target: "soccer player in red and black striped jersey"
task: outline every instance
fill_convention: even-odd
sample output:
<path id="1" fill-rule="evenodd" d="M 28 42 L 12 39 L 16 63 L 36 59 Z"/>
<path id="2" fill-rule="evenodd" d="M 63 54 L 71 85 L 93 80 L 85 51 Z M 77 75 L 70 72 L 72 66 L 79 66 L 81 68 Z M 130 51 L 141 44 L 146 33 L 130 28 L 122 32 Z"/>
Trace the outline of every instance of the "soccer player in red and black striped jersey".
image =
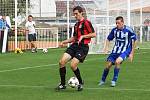
<path id="1" fill-rule="evenodd" d="M 73 43 L 67 49 L 63 55 L 59 62 L 60 69 L 59 70 L 61 82 L 56 88 L 56 90 L 61 90 L 66 89 L 65 80 L 66 70 L 66 66 L 65 66 L 67 62 L 71 60 L 71 68 L 75 75 L 79 81 L 79 85 L 77 86 L 77 90 L 79 91 L 83 90 L 83 81 L 80 74 L 80 69 L 79 71 L 78 65 L 81 61 L 82 64 L 84 60 L 88 53 L 89 48 L 88 44 L 91 40 L 91 38 L 96 37 L 96 34 L 92 25 L 90 21 L 89 21 L 83 17 L 83 10 L 80 6 L 76 6 L 73 10 L 74 15 L 77 21 L 77 22 L 74 27 L 74 33 L 72 38 L 65 40 L 61 42 L 60 46 L 64 46 L 62 45 L 69 43 Z"/>

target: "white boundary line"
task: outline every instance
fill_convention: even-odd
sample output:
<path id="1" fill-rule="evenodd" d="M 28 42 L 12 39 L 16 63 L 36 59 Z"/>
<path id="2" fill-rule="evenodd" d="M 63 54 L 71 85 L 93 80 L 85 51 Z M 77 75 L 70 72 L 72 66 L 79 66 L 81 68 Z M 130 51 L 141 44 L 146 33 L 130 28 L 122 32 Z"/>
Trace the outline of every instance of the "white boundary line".
<path id="1" fill-rule="evenodd" d="M 48 64 L 46 65 L 37 66 L 29 67 L 19 68 L 7 70 L 1 70 L 0 73 L 4 72 L 8 72 L 20 70 L 30 69 L 34 68 L 38 68 L 48 66 L 54 66 L 59 64 Z"/>
<path id="2" fill-rule="evenodd" d="M 0 85 L 0 87 L 9 87 L 22 88 L 46 88 L 47 87 L 48 89 L 48 86 L 34 86 L 22 85 Z"/>
<path id="3" fill-rule="evenodd" d="M 43 67 L 50 66 L 54 66 L 58 65 L 57 62 L 56 64 L 52 64 L 42 65 L 29 67 L 18 68 L 14 69 L 4 70 L 0 70 L 0 73 L 7 72 L 15 71 L 22 70 L 30 69 Z M 105 59 L 107 57 L 101 57 L 103 58 L 90 59 L 84 61 L 86 62 L 87 61 L 100 60 Z M 137 61 L 140 62 L 150 62 L 148 61 Z M 134 62 L 136 62 L 135 60 Z"/>
<path id="4" fill-rule="evenodd" d="M 0 73 L 7 72 L 15 71 L 20 70 L 30 69 L 43 67 L 48 66 L 54 66 L 59 64 L 48 64 L 46 65 L 42 65 L 30 67 L 26 67 L 13 69 L 7 70 L 1 70 Z M 98 60 L 105 59 L 107 57 L 103 57 L 101 58 L 97 58 Z M 91 61 L 96 59 L 88 59 L 90 60 L 84 60 L 86 61 L 90 61 L 91 60 Z M 140 61 L 141 62 L 150 62 L 148 61 Z M 142 54 L 140 53 L 135 53 L 138 54 Z M 146 53 L 148 52 L 143 52 Z M 138 61 L 138 62 L 139 62 L 139 61 Z"/>
<path id="5" fill-rule="evenodd" d="M 8 72 L 20 70 L 30 69 L 43 67 L 50 66 L 55 66 L 59 64 L 48 64 L 46 65 L 42 65 L 30 67 L 26 67 L 13 69 L 7 70 L 1 70 L 0 73 L 4 72 Z M 85 61 L 89 61 L 92 60 L 90 61 L 95 60 L 97 59 L 90 59 L 89 60 L 85 60 Z M 99 58 L 99 60 L 101 59 L 105 59 L 103 58 Z"/>
<path id="6" fill-rule="evenodd" d="M 150 89 L 136 89 L 132 88 L 134 89 L 128 88 L 125 89 L 121 88 L 117 88 L 113 87 L 107 88 L 99 88 L 101 87 L 97 88 L 96 87 L 94 88 L 85 87 L 84 89 L 87 90 L 105 90 L 118 91 L 135 91 L 146 92 L 150 92 Z M 0 87 L 4 87 L 17 88 L 38 88 L 36 89 L 41 88 L 50 88 L 52 87 L 46 86 L 38 86 L 30 85 L 32 86 L 26 85 L 0 85 Z"/>
<path id="7" fill-rule="evenodd" d="M 121 88 L 109 87 L 111 88 L 86 88 L 84 89 L 93 90 L 106 90 L 119 91 L 139 91 L 146 92 L 150 92 L 150 89 L 133 89 L 129 88 L 125 89 Z"/>
<path id="8" fill-rule="evenodd" d="M 121 89 L 110 87 L 111 88 L 93 88 L 87 87 L 86 89 L 86 87 L 83 89 L 87 90 L 85 89 L 90 90 L 105 90 L 120 91 L 137 91 L 146 92 L 150 92 L 150 89 L 123 89 L 119 88 Z M 15 69 L 5 70 L 0 71 L 0 73 L 3 72 L 9 72 L 13 71 L 22 70 L 36 68 L 44 67 L 49 66 L 54 66 L 59 64 L 48 64 L 46 65 L 37 66 L 29 67 L 19 68 Z M 49 88 L 51 87 L 45 86 L 34 86 L 20 85 L 0 85 L 0 87 L 9 87 L 24 88 Z M 105 59 L 105 57 L 101 58 L 97 58 L 100 60 L 101 59 Z M 84 60 L 87 61 L 91 60 L 91 61 L 96 59 L 90 59 L 88 60 Z"/>
<path id="9" fill-rule="evenodd" d="M 134 54 L 145 54 L 150 52 L 140 52 L 138 53 L 138 52 Z"/>

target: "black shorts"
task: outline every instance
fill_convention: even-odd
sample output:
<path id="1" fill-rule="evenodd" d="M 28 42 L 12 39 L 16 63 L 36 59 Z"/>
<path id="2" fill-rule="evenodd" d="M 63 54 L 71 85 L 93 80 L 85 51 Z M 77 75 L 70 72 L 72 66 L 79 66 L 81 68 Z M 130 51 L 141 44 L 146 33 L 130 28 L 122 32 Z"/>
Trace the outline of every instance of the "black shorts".
<path id="1" fill-rule="evenodd" d="M 89 46 L 84 44 L 77 45 L 79 44 L 76 43 L 74 43 L 70 45 L 71 46 L 67 48 L 66 52 L 67 54 L 68 52 L 69 56 L 70 54 L 73 59 L 74 57 L 78 59 L 81 63 L 83 63 L 85 58 L 86 58 L 87 55 L 89 50 Z"/>
<path id="2" fill-rule="evenodd" d="M 28 34 L 28 40 L 29 42 L 34 41 L 36 41 L 36 33 L 32 34 Z"/>

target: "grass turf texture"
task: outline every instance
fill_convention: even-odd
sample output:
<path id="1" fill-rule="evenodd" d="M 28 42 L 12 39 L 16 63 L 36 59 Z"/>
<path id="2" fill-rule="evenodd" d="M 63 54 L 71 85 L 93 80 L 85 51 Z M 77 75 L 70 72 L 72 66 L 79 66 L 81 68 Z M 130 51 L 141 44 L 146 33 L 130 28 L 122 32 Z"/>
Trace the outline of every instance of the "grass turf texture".
<path id="1" fill-rule="evenodd" d="M 38 51 L 38 53 L 34 53 L 26 52 L 22 54 L 16 54 L 12 53 L 0 54 L 0 100 L 84 100 L 140 100 L 149 100 L 150 96 L 150 79 L 149 81 L 150 75 L 150 50 L 136 50 L 136 52 L 133 63 L 129 62 L 129 60 L 123 62 L 120 72 L 118 81 L 116 87 L 110 87 L 110 82 L 113 76 L 113 68 L 111 69 L 109 74 L 105 85 L 100 87 L 98 85 L 99 80 L 103 71 L 105 64 L 105 60 L 107 57 L 107 55 L 88 55 L 85 62 L 83 64 L 79 64 L 80 71 L 85 83 L 83 91 L 79 92 L 72 88 L 68 86 L 66 90 L 57 93 L 54 89 L 58 84 L 59 80 L 58 66 L 58 62 L 64 51 L 64 49 L 49 49 L 48 53 L 42 53 L 42 51 Z M 74 75 L 67 63 L 67 80 Z"/>

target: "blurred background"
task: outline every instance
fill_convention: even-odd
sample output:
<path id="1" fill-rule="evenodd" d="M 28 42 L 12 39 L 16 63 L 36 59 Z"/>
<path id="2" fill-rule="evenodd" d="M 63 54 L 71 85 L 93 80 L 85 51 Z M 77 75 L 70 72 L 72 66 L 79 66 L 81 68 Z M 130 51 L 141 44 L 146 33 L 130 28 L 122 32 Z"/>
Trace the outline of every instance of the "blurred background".
<path id="1" fill-rule="evenodd" d="M 30 49 L 30 46 L 26 44 L 27 40 L 27 35 L 25 29 L 25 24 L 27 20 L 27 15 L 32 15 L 34 20 L 36 24 L 36 28 L 37 38 L 38 49 L 47 48 L 58 48 L 59 43 L 65 39 L 66 39 L 72 36 L 73 31 L 73 27 L 76 22 L 72 12 L 73 7 L 78 5 L 84 8 L 84 17 L 85 17 L 91 21 L 96 31 L 97 37 L 93 39 L 89 45 L 90 45 L 90 52 L 88 53 L 101 53 L 106 37 L 109 33 L 112 28 L 115 27 L 115 18 L 118 16 L 123 16 L 125 20 L 125 24 L 132 27 L 137 35 L 138 39 L 138 44 L 137 48 L 140 49 L 150 49 L 150 4 L 149 0 L 0 0 L 0 16 L 7 16 L 10 21 L 11 25 L 11 27 L 8 31 L 7 39 L 6 44 L 6 51 L 14 51 L 16 47 L 17 48 L 21 48 L 22 50 L 26 50 Z M 2 42 L 1 40 L 1 44 L 2 46 Z"/>

